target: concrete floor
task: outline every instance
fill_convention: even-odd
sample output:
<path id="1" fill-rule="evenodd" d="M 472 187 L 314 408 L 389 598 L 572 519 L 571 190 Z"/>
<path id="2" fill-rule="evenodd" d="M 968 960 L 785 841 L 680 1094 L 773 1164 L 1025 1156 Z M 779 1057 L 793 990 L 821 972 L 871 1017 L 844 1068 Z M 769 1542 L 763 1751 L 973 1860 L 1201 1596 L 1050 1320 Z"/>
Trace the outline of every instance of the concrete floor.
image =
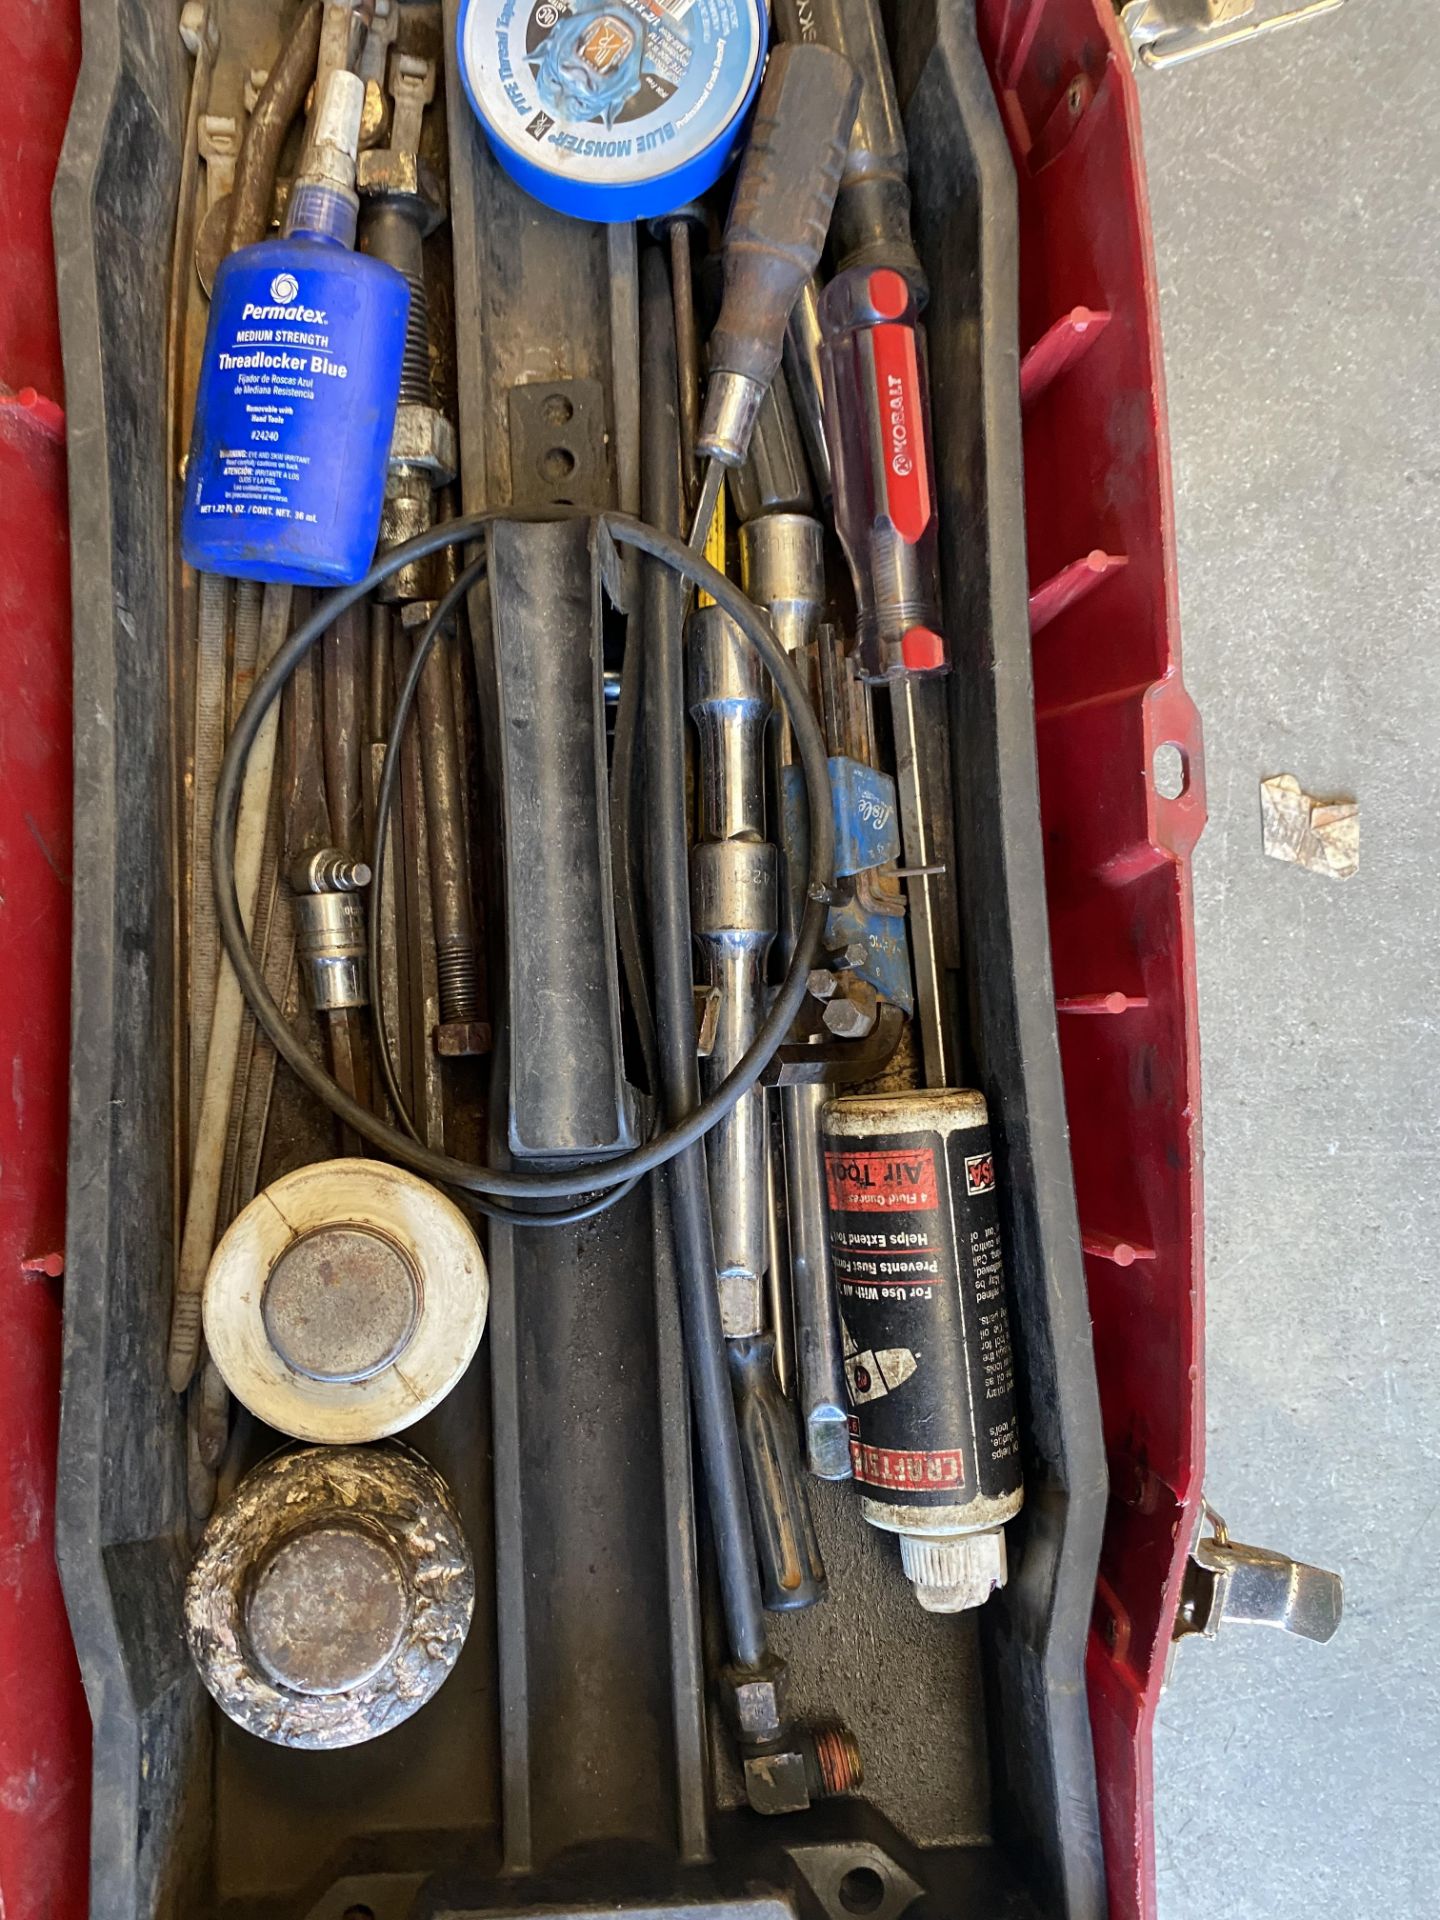
<path id="1" fill-rule="evenodd" d="M 1210 823 L 1195 860 L 1207 1187 L 1209 1494 L 1238 1535 L 1344 1571 L 1347 1616 L 1325 1648 L 1245 1630 L 1181 1649 L 1156 1744 L 1161 1920 L 1343 1920 L 1360 1915 L 1419 1920 L 1440 1912 L 1440 1338 L 1440 226 L 1440 23 L 1433 0 L 1351 0 L 1336 17 L 1141 83 L 1174 450 L 1185 678 L 1205 720 Z M 1342 885 L 1261 857 L 1257 789 L 1260 777 L 1287 770 L 1312 791 L 1361 801 L 1361 873 Z"/>

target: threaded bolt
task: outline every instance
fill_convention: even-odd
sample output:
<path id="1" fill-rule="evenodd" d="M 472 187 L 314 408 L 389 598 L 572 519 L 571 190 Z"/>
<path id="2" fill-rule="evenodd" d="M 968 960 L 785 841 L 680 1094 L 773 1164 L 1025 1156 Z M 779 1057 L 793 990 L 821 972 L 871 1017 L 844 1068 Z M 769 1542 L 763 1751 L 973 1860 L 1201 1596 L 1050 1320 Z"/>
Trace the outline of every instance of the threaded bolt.
<path id="1" fill-rule="evenodd" d="M 456 943 L 440 947 L 437 957 L 438 985 L 442 1024 L 473 1023 L 481 1018 L 477 951 L 473 945 Z"/>
<path id="2" fill-rule="evenodd" d="M 399 403 L 434 407 L 435 401 L 430 354 L 430 335 L 427 293 L 422 273 L 408 272 L 404 275 L 411 291 L 400 379 Z"/>
<path id="3" fill-rule="evenodd" d="M 815 1798 L 833 1797 L 856 1791 L 864 1782 L 864 1767 L 858 1743 L 852 1731 L 841 1723 L 820 1726 L 810 1730 L 809 1739 L 814 1761 L 811 1789 Z"/>

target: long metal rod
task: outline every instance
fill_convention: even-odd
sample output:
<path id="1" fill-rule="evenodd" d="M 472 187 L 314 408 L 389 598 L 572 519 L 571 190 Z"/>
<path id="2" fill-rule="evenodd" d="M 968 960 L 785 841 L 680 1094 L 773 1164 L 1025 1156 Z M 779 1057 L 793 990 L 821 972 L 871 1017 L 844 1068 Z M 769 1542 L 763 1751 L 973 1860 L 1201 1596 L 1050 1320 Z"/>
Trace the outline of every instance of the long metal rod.
<path id="1" fill-rule="evenodd" d="M 228 957 L 222 958 L 206 1057 L 206 1071 L 193 1165 L 175 1281 L 168 1368 L 171 1385 L 178 1393 L 188 1384 L 197 1364 L 201 1335 L 201 1288 L 215 1241 L 230 1103 L 235 1080 L 245 999 Z M 266 713 L 247 764 L 241 793 L 234 860 L 236 886 L 247 925 L 253 918 L 271 803 L 279 720 L 278 702 Z M 265 588 L 259 663 L 267 665 L 288 634 L 293 589 L 285 585 Z"/>
<path id="2" fill-rule="evenodd" d="M 441 1022 L 474 1022 L 480 1018 L 478 951 L 471 888 L 463 776 L 460 761 L 448 643 L 434 649 L 421 675 L 417 696 L 428 864 Z"/>
<path id="3" fill-rule="evenodd" d="M 699 430 L 701 397 L 701 375 L 693 285 L 692 243 L 689 219 L 677 216 L 669 224 L 668 235 L 675 320 L 684 488 L 687 497 L 693 494 L 695 482 L 695 445 Z"/>
<path id="4" fill-rule="evenodd" d="M 923 703 L 944 697 L 940 682 L 907 675 L 891 681 L 892 720 L 896 757 L 897 794 L 906 871 L 906 887 L 917 1010 L 926 1084 L 935 1088 L 953 1085 L 958 1068 L 953 1033 L 947 1012 L 943 961 L 937 917 L 937 850 L 926 792 L 922 742 L 924 730 Z"/>
<path id="5" fill-rule="evenodd" d="M 821 1112 L 831 1092 L 823 1083 L 784 1087 L 780 1094 L 784 1119 L 789 1225 L 791 1286 L 796 1330 L 796 1364 L 808 1470 L 818 1478 L 836 1480 L 851 1477 L 847 1399 L 844 1382 L 843 1358 L 830 1260 L 820 1133 Z"/>
<path id="6" fill-rule="evenodd" d="M 197 639 L 194 660 L 193 787 L 193 837 L 191 846 L 189 916 L 190 1028 L 189 1085 L 190 1151 L 194 1152 L 206 1075 L 206 1058 L 221 957 L 208 841 L 212 827 L 214 794 L 226 738 L 227 642 L 231 582 L 225 577 L 208 573 L 200 576 Z"/>
<path id="7" fill-rule="evenodd" d="M 398 849 L 404 872 L 405 919 L 399 936 L 408 954 L 404 967 L 408 988 L 405 1016 L 410 1029 L 409 1055 L 411 1064 L 410 1107 L 426 1145 L 441 1151 L 444 1144 L 443 1086 L 433 1036 L 441 1020 L 440 958 L 436 938 L 435 896 L 432 890 L 432 847 L 419 741 L 412 727 L 400 749 L 400 829 Z M 428 665 L 445 673 L 445 663 L 437 648 Z M 472 977 L 475 959 L 472 935 L 467 959 Z M 446 818 L 447 831 L 461 827 L 458 819 Z M 447 674 L 443 679 L 444 699 L 448 705 L 449 686 Z M 448 812 L 443 802 L 436 815 Z"/>
<path id="8" fill-rule="evenodd" d="M 686 842 L 684 759 L 685 699 L 682 646 L 683 586 L 672 574 L 646 562 L 642 592 L 646 673 L 647 793 L 652 851 L 650 885 L 658 1039 L 666 1103 L 672 1114 L 692 1106 L 698 1097 Z M 737 1428 L 714 1279 L 714 1260 L 704 1148 L 698 1145 L 673 1158 L 667 1170 L 666 1188 L 675 1243 L 684 1338 L 730 1651 L 737 1665 L 754 1669 L 766 1659 L 766 1633 Z M 642 466 L 645 513 L 660 528 L 679 528 L 682 513 L 673 311 L 666 275 L 658 255 L 647 253 L 642 264 L 641 337 L 645 404 L 642 410 Z"/>

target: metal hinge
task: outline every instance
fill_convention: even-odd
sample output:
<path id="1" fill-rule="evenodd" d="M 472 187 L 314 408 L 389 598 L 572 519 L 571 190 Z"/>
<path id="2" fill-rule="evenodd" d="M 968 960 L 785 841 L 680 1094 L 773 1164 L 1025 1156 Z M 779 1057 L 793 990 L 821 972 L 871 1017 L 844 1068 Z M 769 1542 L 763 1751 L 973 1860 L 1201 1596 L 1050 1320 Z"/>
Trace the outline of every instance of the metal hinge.
<path id="1" fill-rule="evenodd" d="M 1190 1554 L 1173 1639 L 1177 1641 L 1195 1634 L 1214 1639 L 1222 1625 L 1230 1621 L 1269 1627 L 1322 1643 L 1332 1638 L 1341 1623 L 1344 1584 L 1340 1575 L 1268 1550 L 1233 1542 L 1224 1521 L 1206 1501 L 1200 1531 Z"/>
<path id="2" fill-rule="evenodd" d="M 1208 53 L 1243 44 L 1340 8 L 1345 0 L 1306 0 L 1303 4 L 1255 19 L 1256 0 L 1116 0 L 1117 10 L 1130 42 L 1134 59 L 1156 69 L 1169 68 Z"/>

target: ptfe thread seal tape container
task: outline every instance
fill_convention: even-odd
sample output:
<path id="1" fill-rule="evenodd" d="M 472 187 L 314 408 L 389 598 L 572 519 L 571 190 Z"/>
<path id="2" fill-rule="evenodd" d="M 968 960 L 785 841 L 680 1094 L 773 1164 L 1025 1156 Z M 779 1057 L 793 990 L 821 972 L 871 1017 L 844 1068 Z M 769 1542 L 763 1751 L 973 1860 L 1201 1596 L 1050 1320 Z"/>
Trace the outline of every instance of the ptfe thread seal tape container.
<path id="1" fill-rule="evenodd" d="M 488 1273 L 475 1235 L 455 1204 L 424 1180 L 385 1163 L 349 1158 L 304 1166 L 266 1187 L 231 1224 L 212 1257 L 204 1285 L 203 1310 L 206 1346 L 228 1388 L 259 1420 L 297 1439 L 343 1445 L 377 1440 L 411 1426 L 442 1400 L 465 1372 L 481 1339 L 488 1307 Z"/>
<path id="2" fill-rule="evenodd" d="M 566 215 L 601 222 L 625 222 L 657 217 L 700 196 L 716 181 L 731 158 L 761 78 L 768 37 L 768 11 L 759 0 L 463 0 L 458 29 L 459 66 L 465 90 L 500 166 L 533 197 Z"/>

